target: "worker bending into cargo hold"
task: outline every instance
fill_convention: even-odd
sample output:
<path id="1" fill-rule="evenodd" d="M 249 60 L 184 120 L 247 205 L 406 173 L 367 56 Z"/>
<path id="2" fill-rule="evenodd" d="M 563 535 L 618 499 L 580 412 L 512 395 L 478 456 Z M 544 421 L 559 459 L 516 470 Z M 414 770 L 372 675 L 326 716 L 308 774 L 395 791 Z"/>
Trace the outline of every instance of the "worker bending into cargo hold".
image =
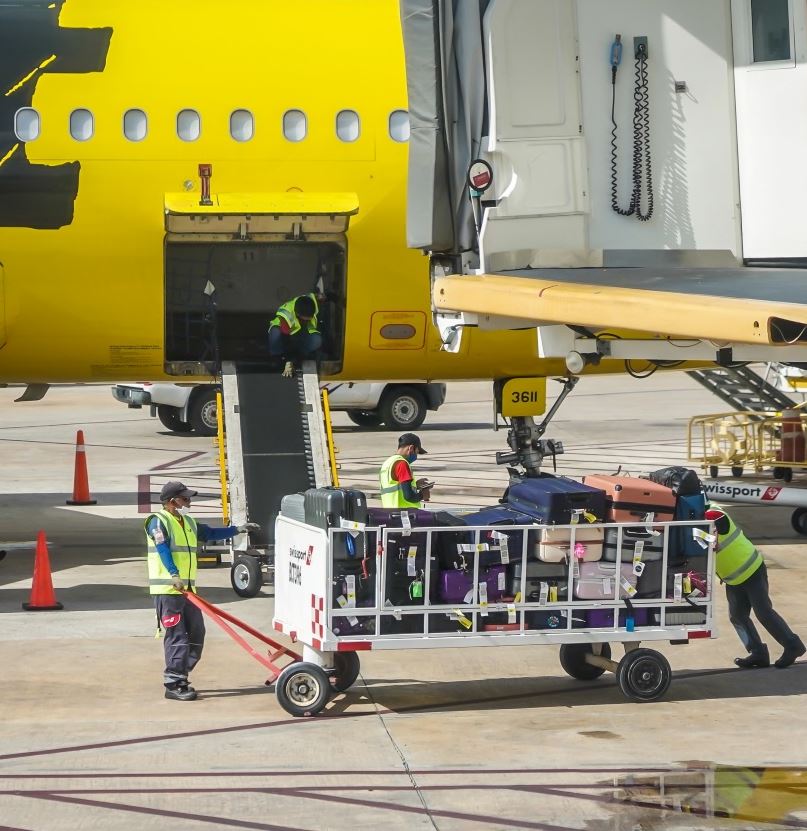
<path id="1" fill-rule="evenodd" d="M 410 466 L 416 461 L 418 456 L 427 452 L 423 447 L 418 436 L 413 433 L 405 433 L 399 438 L 397 451 L 384 462 L 379 472 L 382 506 L 388 508 L 420 508 L 423 501 L 429 501 L 433 484 L 424 478 L 418 479 L 415 483 Z"/>
<path id="2" fill-rule="evenodd" d="M 741 668 L 769 667 L 770 663 L 768 647 L 761 639 L 750 617 L 752 610 L 763 627 L 783 648 L 783 654 L 774 662 L 777 668 L 786 668 L 807 651 L 805 645 L 773 608 L 769 593 L 767 570 L 761 553 L 721 508 L 712 503 L 706 513 L 706 518 L 714 521 L 718 536 L 716 559 L 716 574 L 725 585 L 731 622 L 748 652 L 748 657 L 735 658 L 735 664 Z"/>
<path id="3" fill-rule="evenodd" d="M 268 334 L 269 352 L 272 357 L 285 358 L 287 363 L 283 375 L 290 375 L 293 368 L 292 362 L 296 359 L 300 360 L 316 358 L 322 346 L 323 339 L 318 326 L 319 305 L 317 296 L 314 292 L 298 296 L 282 304 L 278 309 L 276 315 L 270 323 Z"/>
<path id="4" fill-rule="evenodd" d="M 189 685 L 188 676 L 201 658 L 205 636 L 205 627 L 201 611 L 186 599 L 185 591 L 196 592 L 197 542 L 228 540 L 238 533 L 259 529 L 255 523 L 218 528 L 199 523 L 189 515 L 191 500 L 197 493 L 178 481 L 168 481 L 159 494 L 163 509 L 145 520 L 149 590 L 154 597 L 159 627 L 164 629 L 165 668 L 164 673 L 165 698 L 189 702 L 197 697 L 196 691 Z"/>

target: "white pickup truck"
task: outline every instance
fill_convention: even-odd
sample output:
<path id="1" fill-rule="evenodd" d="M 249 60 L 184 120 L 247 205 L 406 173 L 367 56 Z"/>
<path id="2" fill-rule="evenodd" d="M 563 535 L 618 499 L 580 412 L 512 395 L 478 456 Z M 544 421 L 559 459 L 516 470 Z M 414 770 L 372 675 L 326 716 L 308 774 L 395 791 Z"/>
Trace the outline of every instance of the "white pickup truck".
<path id="1" fill-rule="evenodd" d="M 414 430 L 422 424 L 428 410 L 436 410 L 444 403 L 446 388 L 443 383 L 367 383 L 336 382 L 322 383 L 321 387 L 328 390 L 331 409 L 344 411 L 357 426 L 372 427 L 384 425 L 385 429 L 399 431 Z M 112 393 L 115 399 L 133 408 L 150 406 L 152 416 L 156 415 L 164 426 L 174 432 L 195 432 L 200 435 L 211 436 L 217 432 L 216 397 L 217 388 L 214 384 L 168 383 L 128 383 L 112 386 Z"/>

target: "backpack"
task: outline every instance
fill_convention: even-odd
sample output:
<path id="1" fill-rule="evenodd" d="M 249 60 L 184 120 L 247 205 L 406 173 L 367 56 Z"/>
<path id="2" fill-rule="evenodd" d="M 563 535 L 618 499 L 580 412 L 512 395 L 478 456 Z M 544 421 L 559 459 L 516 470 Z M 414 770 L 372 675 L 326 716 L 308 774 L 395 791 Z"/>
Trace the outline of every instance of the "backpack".
<path id="1" fill-rule="evenodd" d="M 695 495 L 702 492 L 702 485 L 698 475 L 694 470 L 680 466 L 672 466 L 649 473 L 647 479 L 670 488 L 677 497 Z"/>

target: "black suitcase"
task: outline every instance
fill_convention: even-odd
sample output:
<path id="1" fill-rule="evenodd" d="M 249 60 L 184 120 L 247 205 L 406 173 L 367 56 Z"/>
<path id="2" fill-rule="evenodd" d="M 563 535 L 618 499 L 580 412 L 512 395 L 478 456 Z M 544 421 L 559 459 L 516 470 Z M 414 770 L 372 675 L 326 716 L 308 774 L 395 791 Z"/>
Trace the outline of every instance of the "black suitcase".
<path id="1" fill-rule="evenodd" d="M 646 563 L 661 560 L 663 553 L 663 534 L 661 533 L 655 536 L 640 528 L 622 528 L 621 563 L 632 563 L 634 554 L 636 542 L 640 541 L 644 542 L 642 553 L 642 561 Z M 602 559 L 609 562 L 616 562 L 619 558 L 619 552 L 617 546 L 618 530 L 614 528 L 605 528 L 603 554 Z"/>
<path id="2" fill-rule="evenodd" d="M 307 490 L 304 495 L 305 520 L 307 524 L 326 530 L 333 528 L 340 529 L 342 519 L 367 525 L 368 521 L 367 501 L 364 492 L 354 489 L 328 487 Z M 344 531 L 334 535 L 333 560 L 361 559 L 365 556 L 366 542 L 364 532 L 354 535 Z"/>
<path id="3" fill-rule="evenodd" d="M 702 489 L 702 484 L 695 470 L 680 466 L 671 466 L 650 473 L 646 478 L 656 483 L 670 488 L 676 496 L 682 496 L 698 494 Z"/>
<path id="4" fill-rule="evenodd" d="M 597 520 L 602 521 L 606 514 L 606 496 L 603 490 L 585 485 L 568 478 L 541 474 L 536 477 L 524 477 L 510 485 L 506 491 L 503 499 L 513 508 L 534 518 L 542 524 L 571 524 L 574 512 L 584 511 L 594 516 Z"/>
<path id="5" fill-rule="evenodd" d="M 552 563 L 534 560 L 528 560 L 527 565 L 525 591 L 524 593 L 523 602 L 538 602 L 540 598 L 541 583 L 545 583 L 549 586 L 555 586 L 558 594 L 558 600 L 565 600 L 568 595 L 568 565 L 564 563 Z M 514 596 L 521 591 L 522 566 L 521 562 L 512 563 L 508 571 L 508 595 Z"/>
<path id="6" fill-rule="evenodd" d="M 465 526 L 464 520 L 447 512 L 434 512 L 435 525 L 438 530 L 433 536 L 432 553 L 438 557 L 440 568 L 445 569 L 460 568 L 464 559 L 466 563 L 472 562 L 469 554 L 462 552 L 461 546 L 473 544 L 473 534 L 460 531 L 439 531 L 440 527 Z"/>
<path id="7" fill-rule="evenodd" d="M 362 561 L 341 561 L 334 564 L 332 584 L 332 608 L 344 610 L 355 609 L 358 613 L 363 608 L 375 606 L 375 559 L 369 558 Z M 339 636 L 358 634 L 373 634 L 375 630 L 375 618 L 355 615 L 357 622 L 351 623 L 347 616 L 332 617 L 332 631 Z M 350 595 L 351 582 L 355 596 L 355 605 L 350 605 Z"/>
<path id="8" fill-rule="evenodd" d="M 679 573 L 686 574 L 690 572 L 706 575 L 707 556 L 698 556 L 685 559 L 670 559 L 668 563 L 666 585 L 666 597 L 672 598 L 674 589 L 675 575 Z M 660 597 L 662 581 L 662 561 L 645 562 L 645 567 L 637 582 L 637 597 Z"/>
<path id="9" fill-rule="evenodd" d="M 525 628 L 529 630 L 549 630 L 562 631 L 567 629 L 568 624 L 567 609 L 552 609 L 550 610 L 534 610 L 525 612 Z M 587 624 L 585 610 L 572 611 L 572 629 L 585 628 Z"/>
<path id="10" fill-rule="evenodd" d="M 506 531 L 506 525 L 530 525 L 535 524 L 534 518 L 504 505 L 496 505 L 468 515 L 464 515 L 462 519 L 469 527 L 504 526 L 499 530 L 486 530 L 479 533 L 479 544 L 486 544 L 490 547 L 488 551 L 480 551 L 480 567 L 488 567 L 497 563 L 506 562 L 511 563 L 521 559 L 523 554 L 524 531 Z M 527 532 L 527 558 L 531 555 L 530 546 L 535 544 L 537 538 L 535 532 Z M 502 540 L 503 535 L 507 555 L 503 557 Z"/>
<path id="11" fill-rule="evenodd" d="M 388 558 L 386 564 L 386 581 L 382 605 L 402 606 L 423 605 L 426 595 L 426 560 L 425 553 L 410 560 L 407 552 L 405 556 L 393 559 Z M 436 602 L 439 578 L 439 574 L 437 558 L 432 556 L 429 560 L 429 575 L 430 587 L 429 592 L 432 602 Z M 410 570 L 410 561 L 414 567 Z"/>

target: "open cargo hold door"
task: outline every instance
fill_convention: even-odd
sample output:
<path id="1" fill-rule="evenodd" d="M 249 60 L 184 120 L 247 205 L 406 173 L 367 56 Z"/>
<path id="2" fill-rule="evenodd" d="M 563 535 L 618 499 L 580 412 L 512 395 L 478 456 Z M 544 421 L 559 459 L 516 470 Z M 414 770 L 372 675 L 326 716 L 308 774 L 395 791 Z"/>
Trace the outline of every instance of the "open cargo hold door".
<path id="1" fill-rule="evenodd" d="M 358 197 L 352 193 L 294 193 L 211 194 L 210 205 L 200 205 L 199 194 L 165 194 L 165 269 L 166 371 L 172 374 L 210 374 L 215 361 L 263 362 L 267 359 L 267 328 L 278 307 L 289 299 L 319 289 L 327 298 L 320 304 L 320 328 L 323 334 L 323 370 L 338 373 L 342 363 L 347 282 L 347 232 L 350 218 L 359 211 Z M 205 291 L 208 281 L 215 286 L 215 308 Z"/>

